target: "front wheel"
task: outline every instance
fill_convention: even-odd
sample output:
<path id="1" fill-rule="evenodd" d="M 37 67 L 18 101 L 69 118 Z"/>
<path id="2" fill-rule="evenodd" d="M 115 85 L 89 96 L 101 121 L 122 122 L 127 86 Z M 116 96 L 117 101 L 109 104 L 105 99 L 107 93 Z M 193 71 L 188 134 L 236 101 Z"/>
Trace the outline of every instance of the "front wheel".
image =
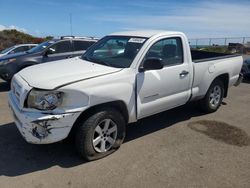
<path id="1" fill-rule="evenodd" d="M 81 122 L 78 129 L 76 133 L 76 137 L 75 141 L 77 150 L 84 159 L 88 161 L 96 160 L 104 157 L 112 153 L 118 149 L 122 143 L 124 139 L 125 135 L 125 128 L 126 124 L 124 119 L 120 112 L 114 109 L 104 109 L 98 111 L 92 115 L 88 117 L 85 121 Z"/>
<path id="2" fill-rule="evenodd" d="M 3 81 L 8 82 L 6 83 L 10 85 L 11 81 L 11 79 L 13 77 L 8 77 L 7 74 L 5 75 L 0 76 L 0 79 L 5 80 Z"/>
<path id="3" fill-rule="evenodd" d="M 211 113 L 217 111 L 217 110 L 220 106 L 222 102 L 224 94 L 224 85 L 222 81 L 220 80 L 215 80 L 211 85 L 208 90 L 205 96 L 200 102 L 200 106 L 202 110 L 203 111 L 207 113 Z"/>

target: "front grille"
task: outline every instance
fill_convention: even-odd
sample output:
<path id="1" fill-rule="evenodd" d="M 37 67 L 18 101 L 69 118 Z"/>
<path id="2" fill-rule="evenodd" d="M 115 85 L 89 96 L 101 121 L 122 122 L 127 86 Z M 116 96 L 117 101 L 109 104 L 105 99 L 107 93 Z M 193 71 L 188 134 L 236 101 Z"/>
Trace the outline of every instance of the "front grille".
<path id="1" fill-rule="evenodd" d="M 21 122 L 12 108 L 11 106 L 10 108 L 12 113 L 15 121 L 16 122 L 20 125 L 22 125 L 22 123 Z"/>
<path id="2" fill-rule="evenodd" d="M 11 87 L 12 92 L 15 98 L 15 101 L 16 99 L 18 103 L 20 106 L 20 101 L 21 95 L 22 87 L 17 81 L 14 77 L 12 80 Z"/>

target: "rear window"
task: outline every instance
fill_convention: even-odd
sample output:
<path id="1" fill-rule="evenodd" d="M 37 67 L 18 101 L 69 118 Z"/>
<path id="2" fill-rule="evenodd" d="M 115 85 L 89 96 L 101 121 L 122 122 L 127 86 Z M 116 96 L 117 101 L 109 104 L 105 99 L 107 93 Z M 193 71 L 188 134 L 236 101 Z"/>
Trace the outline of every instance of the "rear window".
<path id="1" fill-rule="evenodd" d="M 63 41 L 56 43 L 51 46 L 50 49 L 53 49 L 54 53 L 62 53 L 71 52 L 71 42 L 69 41 Z"/>
<path id="2" fill-rule="evenodd" d="M 27 48 L 31 49 L 35 47 L 35 45 L 34 46 L 30 46 Z"/>
<path id="3" fill-rule="evenodd" d="M 26 50 L 26 46 L 20 46 L 22 47 L 18 47 L 11 52 L 11 53 L 15 53 L 22 52 L 28 50 L 27 48 Z"/>
<path id="4" fill-rule="evenodd" d="M 86 50 L 92 45 L 96 42 L 93 41 L 74 41 L 74 51 L 81 51 Z"/>

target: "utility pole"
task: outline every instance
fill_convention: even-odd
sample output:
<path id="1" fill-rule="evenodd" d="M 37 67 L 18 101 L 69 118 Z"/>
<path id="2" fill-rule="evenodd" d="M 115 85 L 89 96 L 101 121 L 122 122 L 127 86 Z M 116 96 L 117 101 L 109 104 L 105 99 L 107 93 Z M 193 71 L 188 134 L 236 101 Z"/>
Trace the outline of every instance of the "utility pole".
<path id="1" fill-rule="evenodd" d="M 243 41 L 242 44 L 246 43 L 245 42 L 245 37 L 243 37 Z"/>
<path id="2" fill-rule="evenodd" d="M 72 13 L 70 13 L 70 28 L 71 36 L 73 36 L 72 23 Z"/>

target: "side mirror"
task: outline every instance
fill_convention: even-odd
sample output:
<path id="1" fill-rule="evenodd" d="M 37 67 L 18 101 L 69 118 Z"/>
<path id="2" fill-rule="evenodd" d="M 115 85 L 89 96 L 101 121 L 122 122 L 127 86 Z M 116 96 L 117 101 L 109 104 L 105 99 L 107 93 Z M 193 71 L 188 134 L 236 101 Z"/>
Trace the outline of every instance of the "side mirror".
<path id="1" fill-rule="evenodd" d="M 55 52 L 55 49 L 51 48 L 50 48 L 46 50 L 44 54 L 46 56 L 52 54 L 56 53 Z"/>
<path id="2" fill-rule="evenodd" d="M 143 63 L 141 67 L 139 68 L 139 72 L 143 72 L 147 70 L 158 70 L 163 68 L 163 67 L 162 59 L 160 58 L 147 58 Z"/>

